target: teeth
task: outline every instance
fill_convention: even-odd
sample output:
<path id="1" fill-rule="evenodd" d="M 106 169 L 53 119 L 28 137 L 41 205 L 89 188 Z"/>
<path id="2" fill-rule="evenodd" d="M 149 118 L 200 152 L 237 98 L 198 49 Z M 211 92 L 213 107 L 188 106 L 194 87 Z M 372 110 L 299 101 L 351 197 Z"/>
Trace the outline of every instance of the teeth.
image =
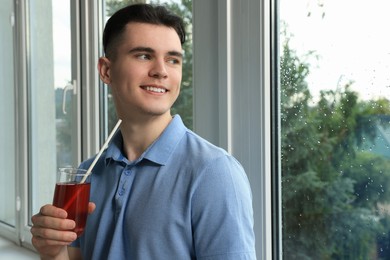
<path id="1" fill-rule="evenodd" d="M 166 89 L 149 86 L 146 86 L 145 90 L 146 89 L 148 91 L 160 93 L 165 93 L 166 91 Z"/>

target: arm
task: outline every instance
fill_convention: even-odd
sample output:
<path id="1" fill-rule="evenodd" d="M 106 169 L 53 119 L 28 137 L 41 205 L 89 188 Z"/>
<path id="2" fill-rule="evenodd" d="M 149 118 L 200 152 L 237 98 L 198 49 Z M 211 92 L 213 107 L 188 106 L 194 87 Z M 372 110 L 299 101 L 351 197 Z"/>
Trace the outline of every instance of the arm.
<path id="1" fill-rule="evenodd" d="M 192 199 L 192 214 L 195 248 L 197 259 L 220 260 L 237 259 L 256 259 L 255 253 L 253 223 L 252 196 L 248 180 L 242 167 L 233 157 L 225 156 L 212 161 L 202 170 L 199 181 Z"/>
<path id="2" fill-rule="evenodd" d="M 68 247 L 68 251 L 69 259 L 76 260 L 81 260 L 82 258 L 81 250 L 78 248 L 72 247 Z"/>

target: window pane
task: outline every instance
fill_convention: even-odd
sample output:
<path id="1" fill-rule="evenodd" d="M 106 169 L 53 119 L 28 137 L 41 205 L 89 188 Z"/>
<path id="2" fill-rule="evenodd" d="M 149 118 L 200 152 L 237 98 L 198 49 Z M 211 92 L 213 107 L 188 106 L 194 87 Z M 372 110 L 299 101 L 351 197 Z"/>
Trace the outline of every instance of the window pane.
<path id="1" fill-rule="evenodd" d="M 192 0 L 171 0 L 155 1 L 129 0 L 125 1 L 119 0 L 105 0 L 105 14 L 106 18 L 105 21 L 117 10 L 131 3 L 159 3 L 167 6 L 171 10 L 183 18 L 187 27 L 187 39 L 185 44 L 183 47 L 184 51 L 183 72 L 181 88 L 181 92 L 171 111 L 172 115 L 176 114 L 180 114 L 185 124 L 188 128 L 192 129 L 193 125 L 193 118 L 192 114 L 193 110 L 192 93 L 192 30 Z M 105 114 L 107 112 L 108 129 L 112 129 L 117 121 L 115 109 L 109 87 L 107 86 L 103 86 L 107 89 L 103 93 L 106 106 L 101 106 L 106 108 Z M 107 135 L 107 128 L 106 133 Z"/>
<path id="2" fill-rule="evenodd" d="M 3 198 L 0 203 L 0 221 L 10 225 L 15 226 L 15 166 L 16 165 L 15 150 L 16 143 L 15 136 L 16 131 L 15 124 L 16 113 L 15 112 L 15 99 L 14 76 L 14 54 L 13 31 L 13 0 L 5 0 L 0 6 L 0 50 L 2 57 L 0 61 L 0 120 L 1 124 L 0 131 L 0 163 L 2 166 L 0 177 L 0 198 Z"/>
<path id="3" fill-rule="evenodd" d="M 281 36 L 280 34 L 281 132 L 282 195 L 283 253 L 285 259 L 390 259 L 390 217 L 389 213 L 390 199 L 390 101 L 390 39 L 387 33 L 390 20 L 388 13 L 390 2 L 384 0 L 362 1 L 345 0 L 341 1 L 302 1 L 280 0 Z"/>
<path id="4" fill-rule="evenodd" d="M 65 114 L 63 110 L 63 88 L 71 82 L 71 45 L 70 22 L 70 1 L 54 1 L 32 0 L 29 6 L 29 25 L 30 36 L 29 40 L 30 48 L 29 73 L 29 141 L 29 151 L 30 197 L 31 205 L 30 214 L 36 213 L 42 205 L 52 202 L 57 167 L 72 165 L 71 146 L 73 137 L 71 133 L 73 128 L 72 115 L 72 90 L 67 93 L 65 101 Z"/>

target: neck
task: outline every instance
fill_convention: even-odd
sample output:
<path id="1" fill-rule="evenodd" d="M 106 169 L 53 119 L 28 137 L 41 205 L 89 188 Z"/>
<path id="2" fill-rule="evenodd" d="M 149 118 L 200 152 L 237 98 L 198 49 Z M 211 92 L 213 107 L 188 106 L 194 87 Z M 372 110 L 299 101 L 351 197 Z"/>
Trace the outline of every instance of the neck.
<path id="1" fill-rule="evenodd" d="M 120 127 L 123 139 L 123 150 L 128 160 L 131 161 L 135 160 L 140 157 L 145 150 L 157 139 L 168 125 L 172 119 L 171 115 L 168 112 L 166 115 L 154 117 L 142 120 L 122 119 L 123 121 Z"/>

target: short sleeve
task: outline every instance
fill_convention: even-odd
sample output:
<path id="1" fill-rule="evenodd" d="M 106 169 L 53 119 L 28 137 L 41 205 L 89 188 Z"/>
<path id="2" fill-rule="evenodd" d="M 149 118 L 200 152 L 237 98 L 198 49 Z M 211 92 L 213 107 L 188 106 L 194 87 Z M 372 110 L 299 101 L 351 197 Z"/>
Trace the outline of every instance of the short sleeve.
<path id="1" fill-rule="evenodd" d="M 191 205 L 192 209 L 192 222 L 194 241 L 194 245 L 197 259 L 221 259 L 225 260 L 232 259 L 256 259 L 254 238 L 253 223 L 252 195 L 248 179 L 242 167 L 235 158 L 225 155 L 210 162 L 203 168 L 196 183 Z"/>

